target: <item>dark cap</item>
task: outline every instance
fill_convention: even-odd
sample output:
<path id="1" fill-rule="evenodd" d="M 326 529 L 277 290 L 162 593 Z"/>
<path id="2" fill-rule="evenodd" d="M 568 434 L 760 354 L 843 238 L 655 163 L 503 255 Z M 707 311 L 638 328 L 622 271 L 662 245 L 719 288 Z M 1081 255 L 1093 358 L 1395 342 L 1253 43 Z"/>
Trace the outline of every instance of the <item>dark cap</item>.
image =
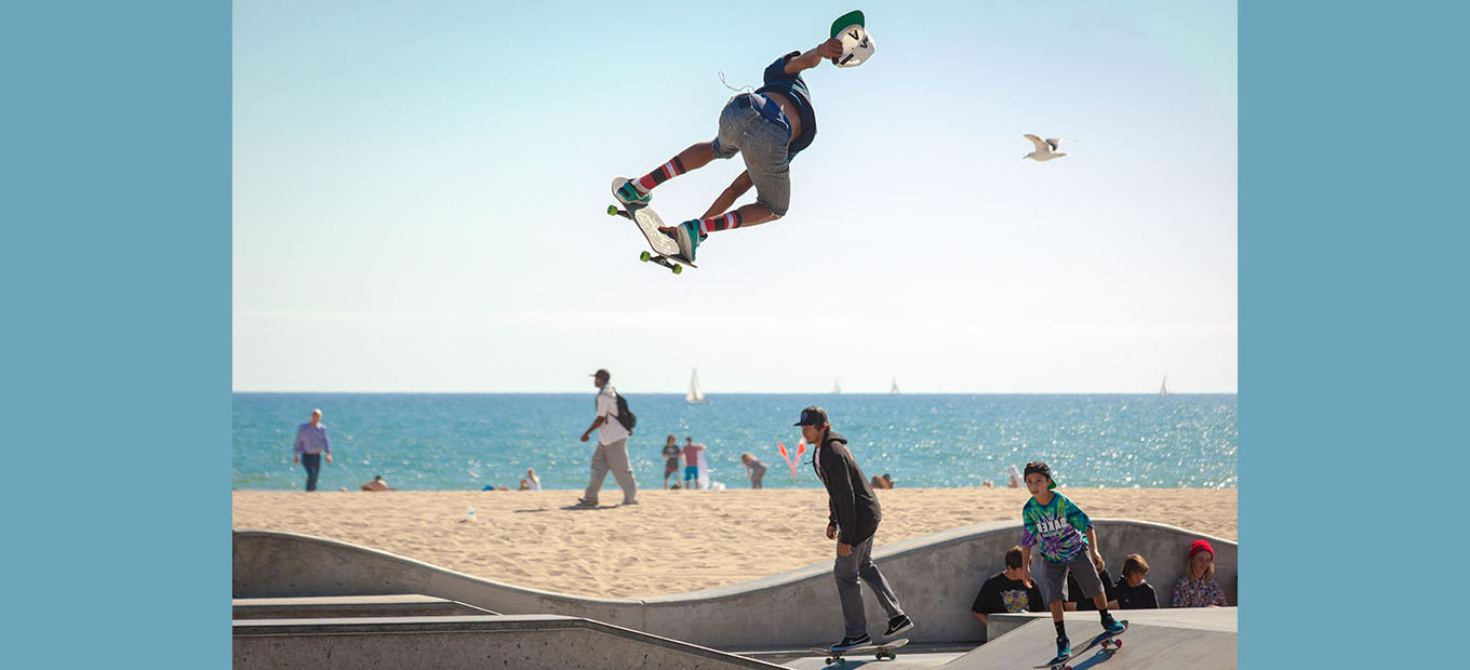
<path id="1" fill-rule="evenodd" d="M 824 410 L 818 406 L 811 406 L 802 410 L 800 420 L 793 426 L 821 426 L 829 423 L 828 418 Z"/>
<path id="2" fill-rule="evenodd" d="M 597 378 L 610 379 L 610 372 L 605 369 L 599 369 L 591 375 L 589 375 Z"/>
<path id="3" fill-rule="evenodd" d="M 1024 471 L 1023 478 L 1033 473 L 1043 474 L 1048 480 L 1048 489 L 1055 489 L 1056 485 L 1049 467 L 1045 462 L 1036 461 L 1026 464 Z"/>

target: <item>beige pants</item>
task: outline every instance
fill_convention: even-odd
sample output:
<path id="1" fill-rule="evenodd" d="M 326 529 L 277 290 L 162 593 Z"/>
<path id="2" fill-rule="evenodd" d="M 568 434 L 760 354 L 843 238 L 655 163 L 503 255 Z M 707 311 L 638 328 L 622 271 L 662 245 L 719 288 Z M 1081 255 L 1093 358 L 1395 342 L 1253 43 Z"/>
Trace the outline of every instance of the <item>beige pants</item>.
<path id="1" fill-rule="evenodd" d="M 606 445 L 599 443 L 592 458 L 591 465 L 591 479 L 583 498 L 589 505 L 597 503 L 598 495 L 607 474 L 610 470 L 624 494 L 623 504 L 637 503 L 637 484 L 629 460 L 627 449 L 627 439 Z"/>

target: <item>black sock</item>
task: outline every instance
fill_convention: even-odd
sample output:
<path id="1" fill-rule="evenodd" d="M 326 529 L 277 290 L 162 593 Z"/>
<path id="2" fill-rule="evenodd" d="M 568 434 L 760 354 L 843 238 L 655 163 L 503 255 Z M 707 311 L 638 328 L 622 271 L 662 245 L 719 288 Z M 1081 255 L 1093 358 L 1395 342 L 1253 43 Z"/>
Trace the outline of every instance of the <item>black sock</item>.
<path id="1" fill-rule="evenodd" d="M 1102 623 L 1106 625 L 1112 622 L 1113 618 L 1109 610 L 1105 609 L 1100 610 L 1100 615 Z"/>
<path id="2" fill-rule="evenodd" d="M 1059 640 L 1063 640 L 1067 639 L 1063 620 L 1059 620 L 1054 622 L 1055 627 L 1057 631 Z"/>

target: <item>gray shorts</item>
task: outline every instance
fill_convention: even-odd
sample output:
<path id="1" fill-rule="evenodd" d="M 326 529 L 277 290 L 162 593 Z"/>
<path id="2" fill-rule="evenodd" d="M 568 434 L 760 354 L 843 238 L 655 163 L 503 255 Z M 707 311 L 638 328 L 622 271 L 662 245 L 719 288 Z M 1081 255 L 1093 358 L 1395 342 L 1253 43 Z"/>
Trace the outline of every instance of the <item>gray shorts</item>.
<path id="1" fill-rule="evenodd" d="M 757 201 L 779 216 L 785 216 L 790 200 L 789 162 L 790 124 L 781 113 L 770 111 L 776 105 L 764 95 L 741 94 L 731 98 L 722 111 L 719 122 L 719 132 L 713 143 L 714 154 L 717 158 L 728 159 L 741 152 L 751 180 L 757 192 Z"/>
<path id="2" fill-rule="evenodd" d="M 1085 548 L 1069 563 L 1055 563 L 1043 559 L 1043 594 L 1048 604 L 1054 602 L 1066 600 L 1063 593 L 1068 571 L 1071 571 L 1083 593 L 1084 597 L 1090 598 L 1103 593 L 1103 585 L 1091 560 L 1089 551 Z"/>

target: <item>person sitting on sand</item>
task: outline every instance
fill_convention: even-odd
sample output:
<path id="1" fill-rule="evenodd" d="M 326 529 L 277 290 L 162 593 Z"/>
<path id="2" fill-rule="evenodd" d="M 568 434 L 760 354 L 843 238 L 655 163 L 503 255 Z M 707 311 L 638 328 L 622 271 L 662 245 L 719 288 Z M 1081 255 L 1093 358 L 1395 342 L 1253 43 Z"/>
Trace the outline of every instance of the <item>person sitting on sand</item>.
<path id="1" fill-rule="evenodd" d="M 751 454 L 747 452 L 741 454 L 740 458 L 742 463 L 745 467 L 747 476 L 751 482 L 754 489 L 762 489 L 762 480 L 767 468 L 762 462 Z"/>
<path id="2" fill-rule="evenodd" d="M 885 488 L 890 489 L 895 488 L 895 482 L 889 473 L 883 473 L 882 478 L 885 483 Z"/>
<path id="3" fill-rule="evenodd" d="M 1176 582 L 1173 588 L 1171 607 L 1199 607 L 1228 606 L 1224 592 L 1214 578 L 1213 550 L 1208 541 L 1202 539 L 1194 542 L 1191 546 L 1186 565 L 1186 572 Z"/>
<path id="4" fill-rule="evenodd" d="M 523 481 L 528 485 L 526 490 L 537 491 L 541 491 L 541 484 L 539 478 L 533 469 L 528 469 L 526 478 Z"/>
<path id="5" fill-rule="evenodd" d="M 879 476 L 876 475 L 870 478 L 870 483 L 871 487 L 876 490 L 888 488 L 887 483 Z"/>
<path id="6" fill-rule="evenodd" d="M 363 484 L 360 486 L 360 490 L 373 492 L 380 491 L 391 491 L 397 489 L 390 488 L 380 475 L 375 477 L 374 480 Z"/>
<path id="7" fill-rule="evenodd" d="M 1158 604 L 1154 588 L 1143 579 L 1149 569 L 1149 565 L 1139 553 L 1129 554 L 1123 565 L 1122 574 L 1115 585 L 1113 594 L 1122 609 L 1157 609 Z"/>

